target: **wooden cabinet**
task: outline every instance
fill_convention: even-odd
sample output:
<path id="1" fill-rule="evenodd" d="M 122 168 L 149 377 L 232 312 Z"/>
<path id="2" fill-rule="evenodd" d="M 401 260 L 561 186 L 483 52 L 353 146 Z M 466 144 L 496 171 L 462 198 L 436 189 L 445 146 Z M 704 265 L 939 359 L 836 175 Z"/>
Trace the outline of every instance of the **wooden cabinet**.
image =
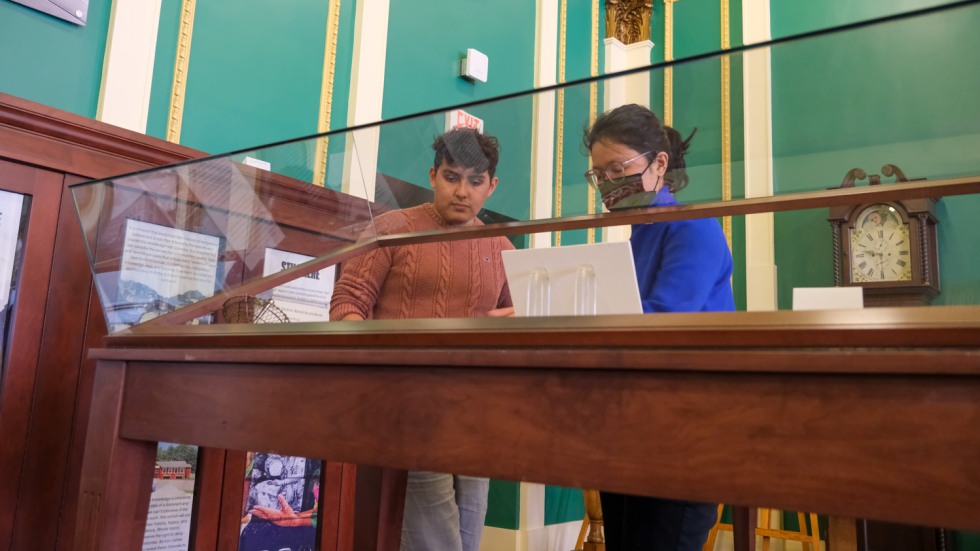
<path id="1" fill-rule="evenodd" d="M 95 362 L 87 359 L 87 349 L 101 344 L 106 329 L 94 291 L 77 216 L 67 188 L 71 184 L 202 156 L 199 152 L 0 93 L 0 190 L 30 196 L 30 207 L 23 244 L 23 266 L 16 285 L 16 302 L 9 328 L 0 400 L 0 471 L 0 549 L 71 549 L 78 494 L 82 450 L 88 419 Z"/>

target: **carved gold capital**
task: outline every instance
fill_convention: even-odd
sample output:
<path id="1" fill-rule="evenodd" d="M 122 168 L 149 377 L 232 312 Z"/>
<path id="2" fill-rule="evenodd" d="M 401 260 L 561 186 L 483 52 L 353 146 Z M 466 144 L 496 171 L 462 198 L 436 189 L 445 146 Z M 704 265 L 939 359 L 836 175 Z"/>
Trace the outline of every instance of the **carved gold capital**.
<path id="1" fill-rule="evenodd" d="M 652 13 L 652 0 L 606 0 L 606 38 L 616 38 L 624 44 L 630 44 L 650 39 L 650 21 Z"/>

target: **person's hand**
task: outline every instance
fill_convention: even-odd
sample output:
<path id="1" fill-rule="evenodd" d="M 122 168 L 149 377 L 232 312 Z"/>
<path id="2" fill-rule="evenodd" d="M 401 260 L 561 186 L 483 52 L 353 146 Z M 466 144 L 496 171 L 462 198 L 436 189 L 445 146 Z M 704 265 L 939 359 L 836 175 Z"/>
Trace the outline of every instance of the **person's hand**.
<path id="1" fill-rule="evenodd" d="M 279 526 L 289 527 L 312 526 L 312 519 L 313 509 L 297 513 L 291 508 L 285 498 L 279 494 L 278 499 L 280 510 L 259 506 L 253 507 L 249 512 L 249 514 L 273 523 Z"/>
<path id="2" fill-rule="evenodd" d="M 488 317 L 515 317 L 515 312 L 514 307 L 508 307 L 504 308 L 500 308 L 491 310 L 487 313 Z"/>
<path id="3" fill-rule="evenodd" d="M 355 313 L 351 313 L 343 317 L 340 321 L 362 321 L 365 319 L 359 315 Z"/>

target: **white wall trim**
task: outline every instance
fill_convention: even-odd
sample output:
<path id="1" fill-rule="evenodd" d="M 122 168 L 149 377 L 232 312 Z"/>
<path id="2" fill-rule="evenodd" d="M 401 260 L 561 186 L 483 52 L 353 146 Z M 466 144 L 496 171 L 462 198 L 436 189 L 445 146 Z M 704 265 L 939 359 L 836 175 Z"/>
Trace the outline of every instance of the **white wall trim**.
<path id="1" fill-rule="evenodd" d="M 112 5 L 104 60 L 100 93 L 96 116 L 98 120 L 142 133 L 146 131 L 161 6 L 161 0 L 113 0 Z"/>
<path id="2" fill-rule="evenodd" d="M 389 0 L 357 0 L 356 7 L 348 117 L 348 126 L 381 121 L 384 92 L 384 79 L 387 43 L 389 8 Z M 344 170 L 344 193 L 374 201 L 379 144 L 380 127 L 376 127 L 349 133 L 346 143 Z"/>
<path id="3" fill-rule="evenodd" d="M 552 216 L 554 199 L 555 157 L 555 123 L 556 95 L 554 91 L 534 94 L 533 101 L 531 168 L 530 219 L 546 219 Z M 537 0 L 536 13 L 534 88 L 555 85 L 558 65 L 558 36 L 559 4 L 558 0 Z M 531 248 L 551 247 L 551 232 L 530 234 L 528 243 Z"/>
<path id="4" fill-rule="evenodd" d="M 745 197 L 760 197 L 773 195 L 771 64 L 769 49 L 746 51 L 743 55 L 744 163 Z M 746 310 L 777 310 L 777 270 L 774 253 L 774 218 L 772 212 L 745 216 L 746 286 Z M 770 37 L 769 19 L 769 0 L 743 0 L 743 31 L 744 43 L 749 44 L 767 41 Z"/>

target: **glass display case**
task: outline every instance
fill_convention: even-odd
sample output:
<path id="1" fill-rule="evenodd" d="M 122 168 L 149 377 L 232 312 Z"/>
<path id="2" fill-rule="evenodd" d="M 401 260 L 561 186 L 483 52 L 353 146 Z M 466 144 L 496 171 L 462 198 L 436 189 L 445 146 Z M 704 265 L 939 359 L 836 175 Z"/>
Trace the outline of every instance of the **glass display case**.
<path id="1" fill-rule="evenodd" d="M 83 484 L 89 512 L 105 540 L 131 546 L 134 522 L 111 515 L 112 507 L 147 507 L 119 484 L 122 476 L 149 477 L 133 466 L 152 463 L 157 442 L 176 442 L 234 450 L 266 450 L 366 465 L 446 471 L 669 497 L 777 507 L 965 529 L 979 529 L 980 486 L 975 467 L 980 459 L 980 256 L 972 222 L 980 215 L 980 120 L 973 44 L 980 6 L 954 5 L 618 73 L 78 185 L 72 190 L 110 335 L 101 351 Z M 584 267 L 598 258 L 588 245 L 629 240 L 629 234 L 694 220 L 717 226 L 731 257 L 732 308 L 664 313 L 644 302 L 645 314 L 494 318 L 488 308 L 466 317 L 340 321 L 329 316 L 339 268 L 367 253 L 385 259 L 399 251 L 449 251 L 448 244 L 504 237 L 516 249 L 576 246 Z M 686 167 L 662 166 L 673 182 L 688 179 L 674 203 L 610 200 L 620 185 L 607 162 L 593 187 L 585 135 L 600 114 L 625 103 L 646 104 L 687 140 Z M 474 122 L 499 141 L 500 158 L 477 222 L 417 229 L 390 223 L 400 212 L 439 200 L 442 166 L 432 144 L 445 131 Z M 617 292 L 594 270 L 587 296 Z M 526 285 L 512 300 L 539 301 L 542 286 Z M 942 39 L 906 44 L 923 29 L 943 29 Z M 629 253 L 638 265 L 651 252 L 635 242 Z M 686 243 L 676 256 L 697 255 L 698 243 Z M 462 194 L 448 204 L 463 211 L 472 206 Z M 471 289 L 449 288 L 445 300 Z M 379 527 L 377 541 L 392 536 Z"/>

